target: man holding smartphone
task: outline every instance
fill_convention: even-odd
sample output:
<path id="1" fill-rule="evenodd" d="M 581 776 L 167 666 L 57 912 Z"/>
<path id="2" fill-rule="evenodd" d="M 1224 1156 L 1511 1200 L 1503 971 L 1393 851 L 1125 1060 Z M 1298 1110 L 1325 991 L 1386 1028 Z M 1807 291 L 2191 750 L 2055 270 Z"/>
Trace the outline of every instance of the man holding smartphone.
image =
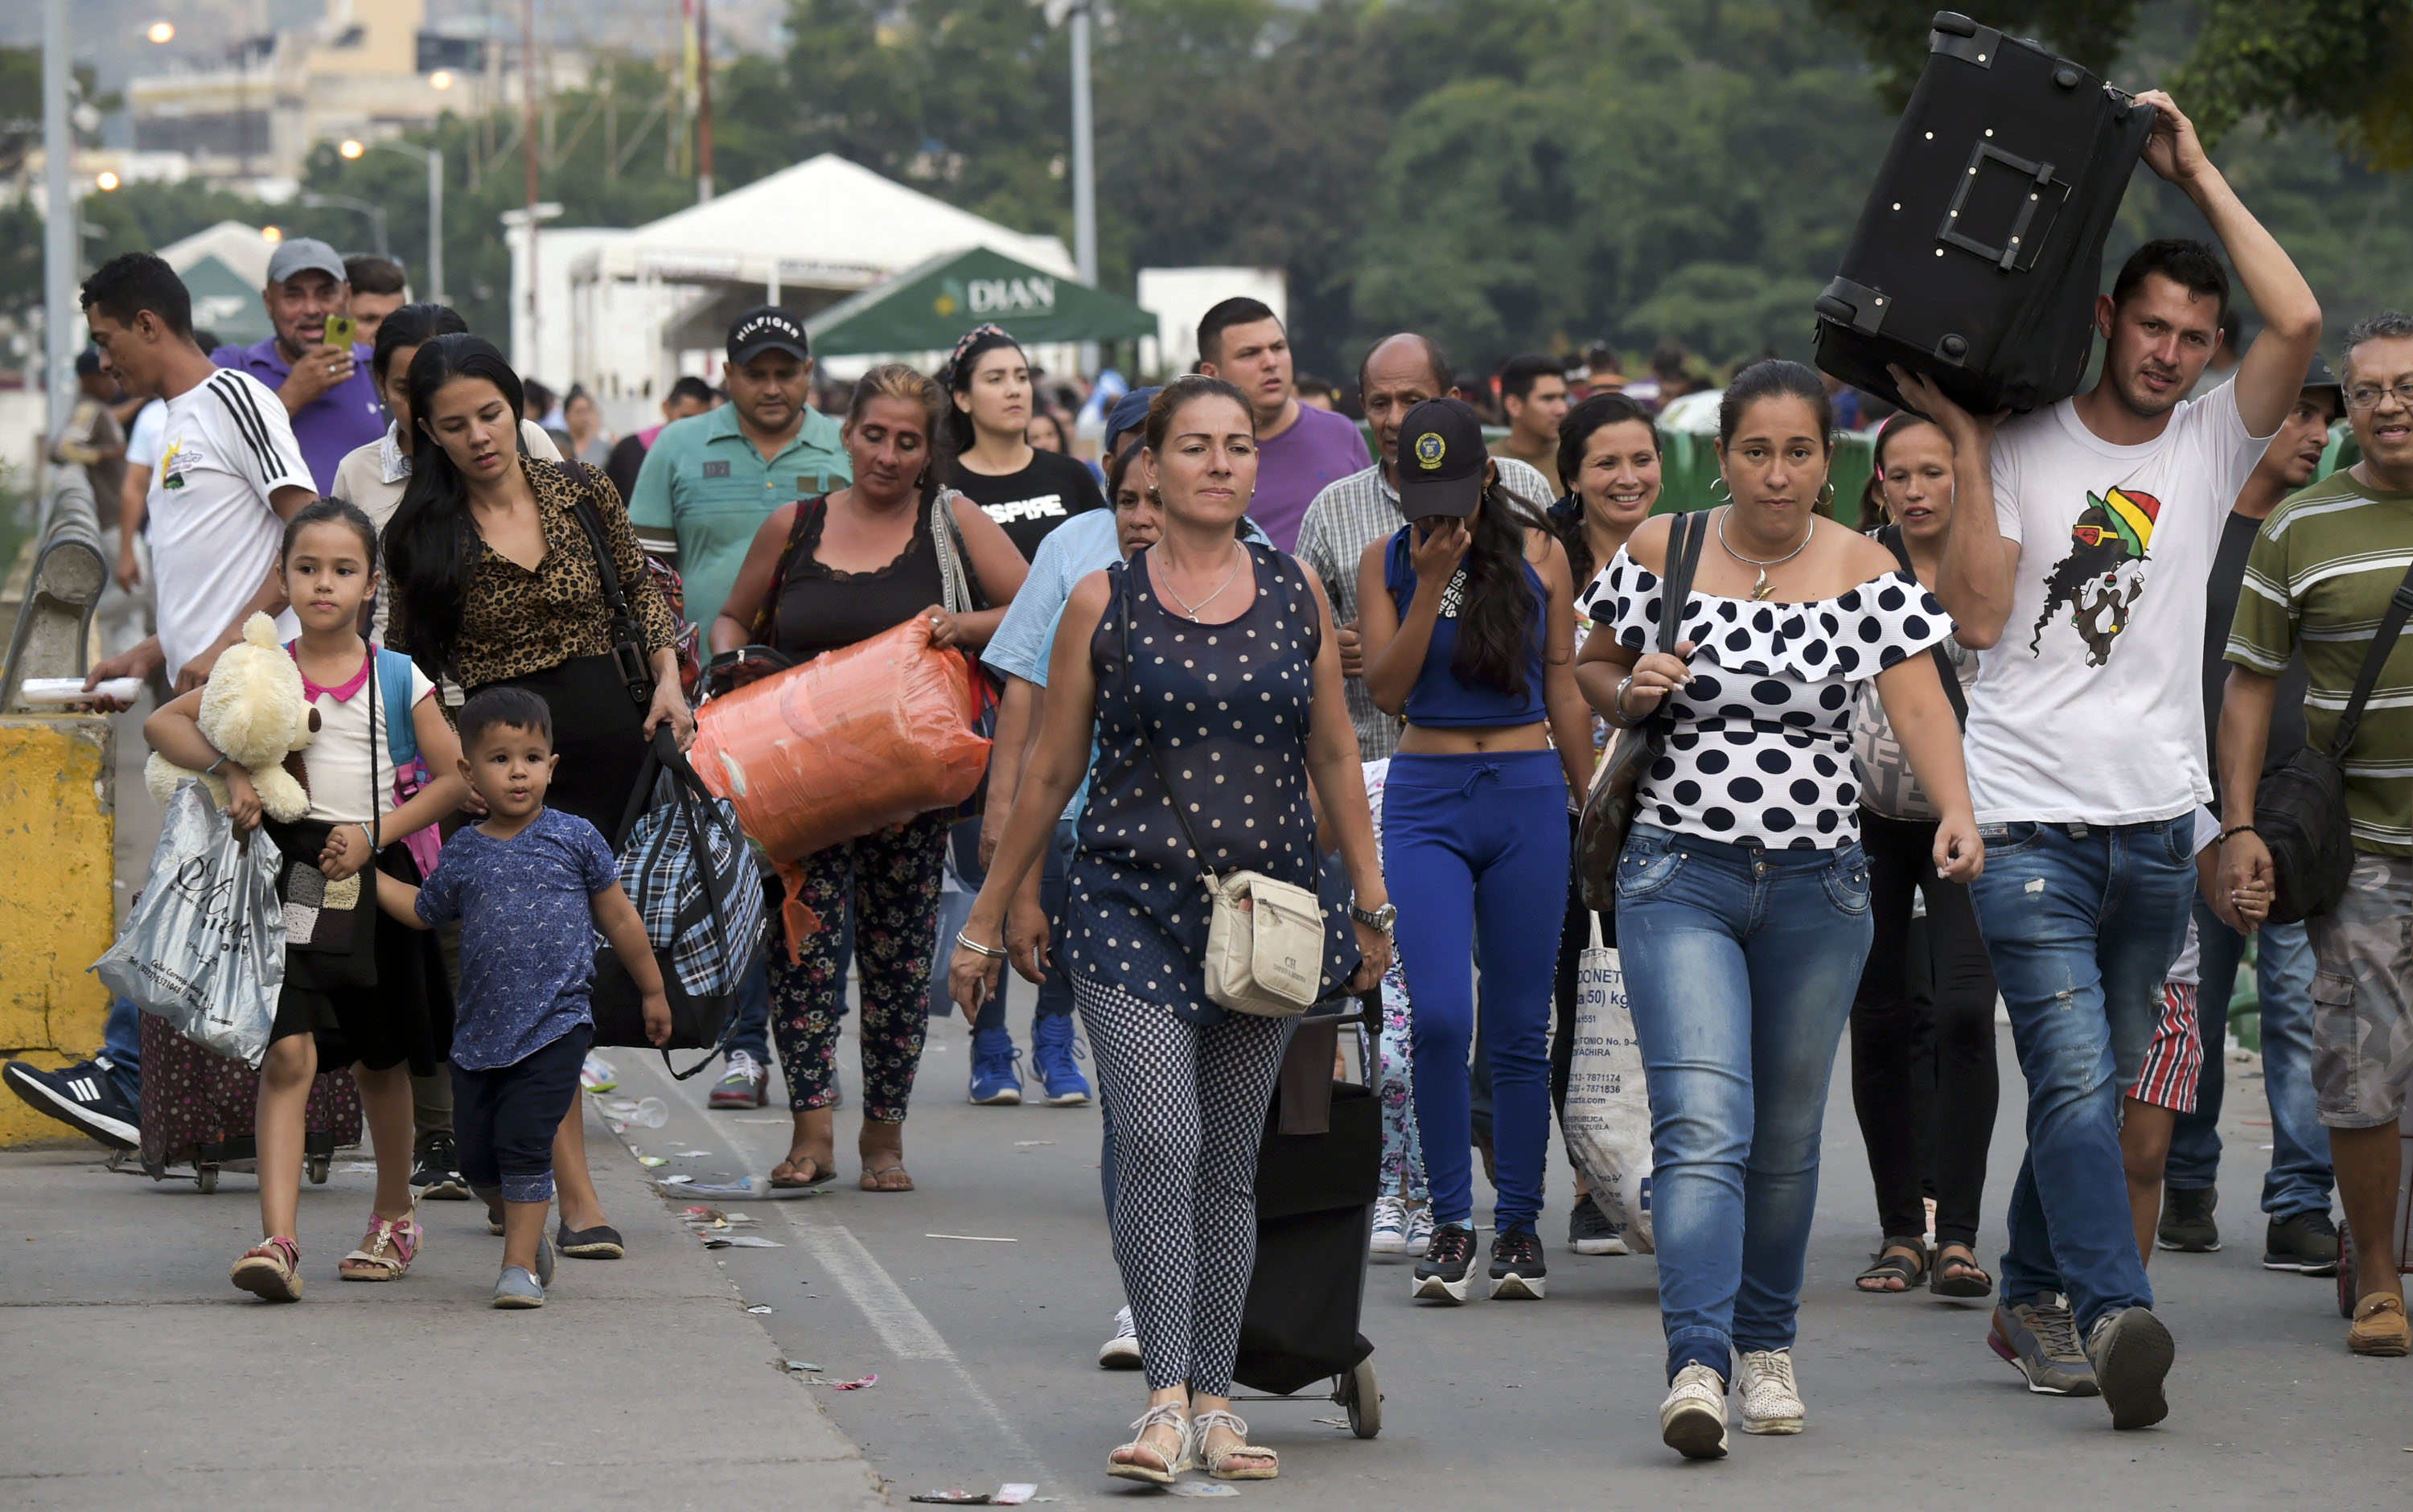
<path id="1" fill-rule="evenodd" d="M 294 237 L 281 242 L 271 258 L 262 302 L 274 326 L 274 335 L 251 347 L 221 346 L 209 355 L 215 365 L 246 373 L 277 394 L 319 494 L 328 493 L 342 459 L 355 448 L 379 439 L 387 423 L 369 368 L 370 348 L 358 343 L 349 306 L 350 289 L 345 261 L 326 242 Z"/>

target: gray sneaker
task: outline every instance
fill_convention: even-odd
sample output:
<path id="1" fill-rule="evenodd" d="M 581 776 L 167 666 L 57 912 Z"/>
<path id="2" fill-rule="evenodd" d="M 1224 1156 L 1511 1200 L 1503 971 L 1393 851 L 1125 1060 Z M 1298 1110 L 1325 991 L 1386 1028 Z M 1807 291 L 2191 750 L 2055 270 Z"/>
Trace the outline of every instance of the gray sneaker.
<path id="1" fill-rule="evenodd" d="M 540 1308 L 544 1304 L 545 1293 L 542 1284 L 528 1270 L 516 1267 L 507 1266 L 502 1268 L 493 1293 L 491 1306 L 496 1309 L 513 1310 Z"/>
<path id="2" fill-rule="evenodd" d="M 2093 1366 L 2078 1339 L 2073 1313 L 2057 1294 L 2041 1293 L 2031 1302 L 2018 1303 L 2003 1300 L 1994 1311 L 1988 1342 L 1992 1351 L 2023 1374 L 2030 1391 L 2038 1394 L 2083 1397 L 2100 1395 Z"/>
<path id="3" fill-rule="evenodd" d="M 2086 1351 L 2116 1430 L 2140 1429 L 2160 1422 L 2169 1413 L 2162 1384 L 2174 1358 L 2174 1342 L 2168 1329 L 2147 1307 L 2133 1306 L 2102 1315 L 2088 1335 Z"/>

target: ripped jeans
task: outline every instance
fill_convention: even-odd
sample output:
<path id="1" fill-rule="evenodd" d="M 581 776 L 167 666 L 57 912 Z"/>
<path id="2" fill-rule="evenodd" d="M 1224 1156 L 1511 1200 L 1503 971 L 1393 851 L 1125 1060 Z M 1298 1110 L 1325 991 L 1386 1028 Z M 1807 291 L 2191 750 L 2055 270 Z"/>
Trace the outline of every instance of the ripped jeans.
<path id="1" fill-rule="evenodd" d="M 2003 1297 L 2022 1302 L 2046 1290 L 2066 1293 L 2082 1333 L 2107 1312 L 2152 1303 L 2152 1291 L 2137 1250 L 2118 1136 L 2121 1093 L 2137 1076 L 2161 1008 L 2161 985 L 2182 947 L 2196 885 L 2193 813 L 2171 820 L 2113 826 L 2022 822 L 1984 827 L 1985 869 L 1969 888 L 2011 1025 L 2028 1090 L 2026 1151 L 2012 1191 L 2001 1274 Z"/>

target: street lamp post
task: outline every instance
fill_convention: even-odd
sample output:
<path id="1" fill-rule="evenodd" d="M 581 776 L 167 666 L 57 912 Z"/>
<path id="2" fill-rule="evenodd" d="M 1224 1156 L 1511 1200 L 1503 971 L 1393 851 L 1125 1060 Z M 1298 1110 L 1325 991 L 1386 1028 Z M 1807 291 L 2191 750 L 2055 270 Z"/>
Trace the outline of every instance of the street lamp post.
<path id="1" fill-rule="evenodd" d="M 441 149 L 383 140 L 363 142 L 357 139 L 348 139 L 338 147 L 340 156 L 355 161 L 372 147 L 424 159 L 427 181 L 428 225 L 427 269 L 429 287 L 425 298 L 428 303 L 445 304 L 445 286 L 442 251 L 444 157 Z"/>
<path id="2" fill-rule="evenodd" d="M 309 208 L 341 208 L 363 214 L 369 217 L 372 229 L 374 252 L 380 257 L 388 257 L 387 216 L 383 207 L 355 197 L 317 193 L 308 193 L 301 196 L 301 203 Z"/>
<path id="3" fill-rule="evenodd" d="M 69 110 L 70 67 L 67 0 L 45 0 L 43 10 L 43 98 L 46 210 L 44 250 L 46 380 L 52 427 L 64 421 L 73 401 L 80 309 L 77 295 L 81 250 L 77 230 L 77 200 L 70 185 L 74 146 Z"/>

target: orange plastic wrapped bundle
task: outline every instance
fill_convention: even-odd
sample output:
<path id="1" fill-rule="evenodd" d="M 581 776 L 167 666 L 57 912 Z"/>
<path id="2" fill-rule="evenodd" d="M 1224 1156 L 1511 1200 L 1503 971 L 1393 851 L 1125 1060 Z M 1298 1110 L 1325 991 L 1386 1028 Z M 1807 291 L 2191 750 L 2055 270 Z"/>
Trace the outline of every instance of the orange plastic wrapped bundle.
<path id="1" fill-rule="evenodd" d="M 691 762 L 708 787 L 733 804 L 745 834 L 775 862 L 790 894 L 785 915 L 791 945 L 821 926 L 817 917 L 797 900 L 801 873 L 796 864 L 818 851 L 965 800 L 975 791 L 985 766 L 991 742 L 971 728 L 971 672 L 962 653 L 931 647 L 927 622 L 918 615 L 888 631 L 761 680 L 702 705 Z"/>

